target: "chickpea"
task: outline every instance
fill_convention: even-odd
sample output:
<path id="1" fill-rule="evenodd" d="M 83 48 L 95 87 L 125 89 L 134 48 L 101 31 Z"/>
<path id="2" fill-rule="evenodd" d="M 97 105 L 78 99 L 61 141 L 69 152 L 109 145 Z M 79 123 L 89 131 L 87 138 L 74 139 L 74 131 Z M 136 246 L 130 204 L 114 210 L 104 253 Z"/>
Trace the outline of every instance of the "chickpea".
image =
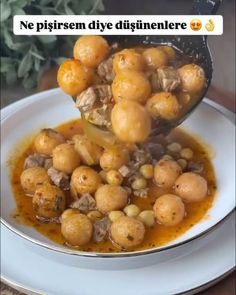
<path id="1" fill-rule="evenodd" d="M 185 215 L 185 207 L 180 197 L 177 196 L 172 194 L 165 194 L 158 198 L 155 203 L 153 208 L 156 219 L 162 224 L 166 226 L 173 226 L 181 222 L 183 219 Z"/>
<path id="2" fill-rule="evenodd" d="M 97 209 L 103 213 L 107 213 L 111 211 L 123 209 L 126 205 L 128 200 L 128 195 L 125 189 L 120 186 L 107 184 L 102 186 L 96 191 L 95 196 L 96 203 Z"/>
<path id="3" fill-rule="evenodd" d="M 137 178 L 133 181 L 131 185 L 134 190 L 137 190 L 146 188 L 147 184 L 147 180 L 146 179 L 142 177 L 139 177 Z"/>
<path id="4" fill-rule="evenodd" d="M 93 211 L 91 211 L 87 214 L 88 218 L 92 220 L 93 221 L 99 220 L 102 219 L 103 216 L 99 211 L 95 210 Z"/>
<path id="5" fill-rule="evenodd" d="M 68 217 L 62 222 L 61 229 L 62 234 L 64 237 L 71 245 L 76 246 L 82 246 L 86 244 L 91 240 L 92 236 L 93 227 L 91 222 L 89 218 L 86 215 L 82 214 L 78 214 Z"/>
<path id="6" fill-rule="evenodd" d="M 62 213 L 62 214 L 60 218 L 61 222 L 62 222 L 66 219 L 74 215 L 79 214 L 79 211 L 76 209 L 68 209 L 66 210 Z"/>
<path id="7" fill-rule="evenodd" d="M 138 103 L 131 101 L 125 100 L 119 103 L 118 103 L 113 107 L 111 116 L 112 126 L 114 132 L 117 137 L 122 141 L 128 143 L 136 143 L 145 141 L 149 135 L 151 130 L 151 120 L 149 115 L 146 109 Z"/>
<path id="8" fill-rule="evenodd" d="M 145 228 L 142 222 L 136 219 L 131 217 L 124 216 L 119 218 L 119 219 L 112 223 L 110 231 L 111 232 L 111 236 L 115 243 L 124 248 L 127 249 L 133 248 L 141 244 L 144 238 L 145 234 Z"/>
<path id="9" fill-rule="evenodd" d="M 50 179 L 45 169 L 41 167 L 31 167 L 33 168 L 29 168 L 23 171 L 20 177 L 21 185 L 24 190 L 26 193 L 27 194 L 32 195 L 38 187 L 44 183 L 45 182 L 50 182 Z"/>
<path id="10" fill-rule="evenodd" d="M 144 178 L 148 179 L 152 179 L 154 174 L 154 169 L 152 165 L 150 164 L 144 164 L 146 165 L 142 165 L 140 168 L 140 172 Z"/>
<path id="11" fill-rule="evenodd" d="M 147 48 L 143 53 L 143 57 L 146 64 L 148 68 L 154 70 L 160 67 L 165 66 L 168 64 L 168 57 L 166 53 L 162 49 L 158 48 Z"/>
<path id="12" fill-rule="evenodd" d="M 60 65 L 57 76 L 57 80 L 60 87 L 64 92 L 72 96 L 76 96 L 77 95 L 87 88 L 92 82 L 94 73 L 92 69 L 86 67 L 86 66 L 82 65 L 80 61 L 76 60 L 68 60 L 66 61 Z"/>
<path id="13" fill-rule="evenodd" d="M 174 160 L 174 159 L 171 155 L 167 154 L 166 154 L 162 156 L 162 160 Z"/>
<path id="14" fill-rule="evenodd" d="M 58 170 L 66 173 L 71 174 L 75 168 L 79 166 L 80 164 L 80 157 L 79 155 L 71 144 L 64 143 L 57 146 L 53 151 L 53 167 Z"/>
<path id="15" fill-rule="evenodd" d="M 109 219 L 113 222 L 114 222 L 120 218 L 120 217 L 124 216 L 124 213 L 121 211 L 111 211 L 108 215 Z"/>
<path id="16" fill-rule="evenodd" d="M 99 160 L 102 154 L 103 150 L 102 148 L 90 140 L 87 136 L 80 134 L 76 135 L 74 135 L 72 139 L 74 143 L 74 147 L 77 152 L 79 155 L 83 163 L 90 166 L 99 164 Z"/>
<path id="17" fill-rule="evenodd" d="M 154 225 L 155 223 L 154 212 L 151 210 L 146 210 L 142 211 L 138 216 L 138 219 L 144 223 L 147 227 L 150 227 Z"/>
<path id="18" fill-rule="evenodd" d="M 115 170 L 111 170 L 107 172 L 107 177 L 106 175 L 107 182 L 108 184 L 115 185 L 119 185 L 123 182 L 123 178 L 121 174 L 117 171 Z"/>
<path id="19" fill-rule="evenodd" d="M 202 200 L 207 196 L 207 192 L 208 188 L 207 185 L 207 181 L 201 176 L 195 173 L 191 172 L 188 172 L 184 173 L 179 177 L 177 179 L 174 186 L 175 192 L 178 195 L 186 202 L 197 202 Z"/>
<path id="20" fill-rule="evenodd" d="M 102 169 L 106 171 L 113 170 L 118 170 L 121 166 L 125 165 L 129 162 L 129 158 L 130 159 L 128 150 L 124 149 L 119 149 L 114 150 L 105 150 L 101 156 L 100 159 L 100 165 Z"/>
<path id="21" fill-rule="evenodd" d="M 96 171 L 89 167 L 84 166 L 80 166 L 73 171 L 71 178 L 71 184 L 74 188 L 77 193 L 81 195 L 85 193 L 89 193 L 92 194 L 96 192 L 98 188 L 102 185 L 102 180 L 100 176 Z"/>
<path id="22" fill-rule="evenodd" d="M 125 70 L 118 73 L 113 81 L 112 86 L 112 93 L 114 98 L 116 102 L 119 102 L 123 100 L 130 100 L 138 102 L 144 105 L 151 94 L 151 87 L 150 83 L 143 73 L 129 70 Z"/>
<path id="23" fill-rule="evenodd" d="M 108 57 L 109 51 L 109 46 L 107 42 L 103 37 L 99 36 L 81 36 L 76 42 L 73 50 L 74 58 L 79 60 L 86 66 L 93 68 L 97 67 L 100 63 Z"/>
<path id="24" fill-rule="evenodd" d="M 140 208 L 134 204 L 129 204 L 131 205 L 127 205 L 123 210 L 128 217 L 136 217 L 138 216 L 140 212 Z"/>
<path id="25" fill-rule="evenodd" d="M 33 208 L 38 216 L 44 217 L 46 218 L 59 217 L 64 210 L 65 208 L 65 200 L 66 202 L 65 196 L 63 191 L 57 187 L 48 183 L 44 183 L 44 184 L 37 188 L 34 195 L 32 200 L 33 206 Z"/>
<path id="26" fill-rule="evenodd" d="M 198 93 L 202 91 L 205 85 L 206 81 L 204 70 L 199 66 L 195 64 L 187 64 L 178 69 L 178 72 L 180 76 L 182 85 L 182 90 L 191 94 L 193 94 Z"/>
<path id="27" fill-rule="evenodd" d="M 184 159 L 181 158 L 177 160 L 177 163 L 181 166 L 182 170 L 186 169 L 188 163 L 186 163 L 188 162 Z"/>
<path id="28" fill-rule="evenodd" d="M 185 148 L 180 151 L 180 156 L 185 159 L 188 160 L 192 159 L 193 155 L 193 153 L 192 149 L 188 148 Z"/>
<path id="29" fill-rule="evenodd" d="M 178 117 L 180 110 L 180 106 L 177 99 L 175 95 L 169 92 L 160 92 L 155 94 L 149 99 L 148 100 L 146 106 L 148 111 L 154 119 L 159 118 L 170 120 L 176 119 Z"/>
<path id="30" fill-rule="evenodd" d="M 182 171 L 181 168 L 177 162 L 170 160 L 165 160 L 161 159 L 156 165 L 154 169 L 154 178 L 155 182 L 159 187 L 168 188 L 172 187 L 174 184 L 176 180 L 180 175 Z"/>
<path id="31" fill-rule="evenodd" d="M 169 143 L 171 144 L 167 145 L 167 150 L 171 151 L 169 152 L 177 153 L 181 151 L 182 146 L 177 142 L 172 142 L 174 143 Z"/>
<path id="32" fill-rule="evenodd" d="M 63 136 L 58 132 L 52 129 L 43 129 L 36 137 L 34 141 L 34 146 L 37 152 L 41 154 L 50 155 L 51 155 L 53 150 L 56 146 L 65 142 L 65 140 Z"/>
<path id="33" fill-rule="evenodd" d="M 121 71 L 125 70 L 142 71 L 144 67 L 144 63 L 142 55 L 135 50 L 133 49 L 125 49 L 115 54 L 115 56 L 113 60 L 113 69 L 116 74 L 120 72 Z"/>
<path id="34" fill-rule="evenodd" d="M 169 60 L 174 60 L 176 57 L 176 53 L 174 49 L 172 47 L 168 46 L 160 46 L 159 48 L 164 51 L 167 56 Z"/>

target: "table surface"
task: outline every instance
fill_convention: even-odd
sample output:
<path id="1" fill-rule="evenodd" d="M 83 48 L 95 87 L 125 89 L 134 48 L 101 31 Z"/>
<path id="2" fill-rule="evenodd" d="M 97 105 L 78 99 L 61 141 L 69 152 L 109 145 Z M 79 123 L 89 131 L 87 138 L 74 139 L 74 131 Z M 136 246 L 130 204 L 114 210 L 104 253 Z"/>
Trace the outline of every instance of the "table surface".
<path id="1" fill-rule="evenodd" d="M 236 271 L 233 271 L 232 273 L 215 285 L 202 292 L 197 293 L 203 295 L 235 295 L 236 289 Z M 235 98 L 234 94 L 228 92 L 218 88 L 213 85 L 209 90 L 206 96 L 229 109 L 235 113 Z M 17 100 L 20 97 L 24 97 L 32 93 L 33 91 L 27 92 L 19 86 L 14 88 L 8 89 L 2 89 L 1 91 L 2 107 Z M 3 283 L 1 283 L 1 295 L 25 295 L 17 291 Z M 45 90 L 44 87 L 40 87 L 40 91 Z M 48 85 L 45 89 L 49 89 Z"/>

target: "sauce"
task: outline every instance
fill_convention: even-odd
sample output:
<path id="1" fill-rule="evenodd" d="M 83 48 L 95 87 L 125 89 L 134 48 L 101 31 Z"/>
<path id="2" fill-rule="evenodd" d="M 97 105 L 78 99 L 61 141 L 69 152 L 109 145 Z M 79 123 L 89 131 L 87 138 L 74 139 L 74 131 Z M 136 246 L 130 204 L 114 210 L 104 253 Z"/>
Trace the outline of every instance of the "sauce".
<path id="1" fill-rule="evenodd" d="M 172 142 L 177 141 L 184 147 L 188 147 L 192 149 L 194 153 L 193 162 L 200 162 L 204 165 L 204 169 L 202 175 L 207 181 L 209 190 L 208 195 L 203 201 L 189 204 L 185 204 L 186 211 L 186 215 L 183 221 L 176 226 L 168 227 L 156 223 L 152 228 L 146 228 L 146 233 L 143 243 L 134 250 L 150 249 L 150 248 L 162 246 L 177 238 L 196 224 L 205 217 L 207 212 L 213 203 L 216 192 L 216 181 L 213 167 L 210 160 L 208 153 L 204 146 L 193 137 L 178 127 L 172 131 L 168 136 L 168 140 Z M 20 156 L 14 157 L 11 180 L 17 207 L 17 211 L 14 215 L 17 221 L 32 227 L 40 233 L 56 243 L 66 245 L 65 240 L 61 234 L 60 224 L 48 223 L 41 223 L 36 219 L 35 214 L 32 208 L 32 199 L 26 196 L 20 184 L 20 176 L 23 170 L 24 161 L 26 157 L 34 152 L 33 144 L 30 144 Z M 141 211 L 151 209 L 157 197 L 167 193 L 171 193 L 170 189 L 162 189 L 157 187 L 151 182 L 149 183 L 150 191 L 148 198 L 132 197 L 133 203 L 140 207 Z M 73 249 L 96 252 L 119 252 L 119 250 L 109 240 L 99 243 L 92 242 L 82 247 L 73 247 Z M 66 139 L 70 139 L 74 135 L 82 132 L 81 120 L 74 120 L 59 126 L 55 129 L 63 134 Z M 68 203 L 70 199 L 68 195 Z"/>

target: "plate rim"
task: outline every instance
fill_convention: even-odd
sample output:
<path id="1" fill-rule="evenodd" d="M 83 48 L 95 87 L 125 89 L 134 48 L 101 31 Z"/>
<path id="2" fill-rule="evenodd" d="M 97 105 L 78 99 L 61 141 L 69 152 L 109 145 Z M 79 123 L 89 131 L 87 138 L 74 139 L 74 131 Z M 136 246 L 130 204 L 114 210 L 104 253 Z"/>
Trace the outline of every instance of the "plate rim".
<path id="1" fill-rule="evenodd" d="M 145 250 L 121 253 L 110 253 L 88 252 L 78 251 L 48 244 L 49 243 L 39 241 L 38 239 L 33 238 L 17 229 L 11 225 L 5 220 L 1 217 L 0 219 L 2 224 L 6 227 L 12 232 L 19 237 L 28 241 L 40 247 L 45 248 L 51 251 L 54 251 L 58 253 L 62 253 L 66 255 L 72 255 L 80 257 L 94 258 L 115 258 L 134 257 L 148 255 L 156 253 L 159 253 L 180 247 L 186 245 L 192 241 L 203 237 L 214 231 L 217 228 L 235 211 L 235 206 L 225 217 L 209 228 L 198 234 L 186 240 L 173 245 L 169 245 L 159 248 L 154 248 Z M 28 105 L 34 100 L 36 96 L 41 96 L 53 94 L 58 92 L 63 93 L 59 88 L 53 89 L 34 94 L 16 102 L 6 107 L 1 110 L 1 123 L 5 121 L 8 117 L 16 112 L 21 110 Z M 235 127 L 235 122 L 226 115 L 223 109 L 226 109 L 217 103 L 211 101 L 207 98 L 205 98 L 201 103 L 205 104 L 206 106 L 211 108 L 215 111 L 219 113 L 231 124 Z M 2 120 L 2 112 L 8 107 L 13 107 L 14 104 L 16 108 L 16 104 L 21 104 L 20 106 L 11 112 L 11 110 Z M 234 115 L 232 112 L 232 116 Z"/>

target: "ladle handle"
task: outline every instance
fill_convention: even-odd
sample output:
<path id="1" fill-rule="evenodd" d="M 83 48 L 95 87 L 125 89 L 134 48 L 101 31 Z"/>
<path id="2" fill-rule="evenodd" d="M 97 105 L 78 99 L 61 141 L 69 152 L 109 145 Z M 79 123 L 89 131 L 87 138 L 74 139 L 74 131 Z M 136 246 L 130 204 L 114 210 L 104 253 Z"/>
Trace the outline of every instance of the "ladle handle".
<path id="1" fill-rule="evenodd" d="M 212 15 L 216 14 L 217 11 L 222 1 L 223 0 L 194 0 L 192 9 L 191 14 L 206 15 Z"/>

